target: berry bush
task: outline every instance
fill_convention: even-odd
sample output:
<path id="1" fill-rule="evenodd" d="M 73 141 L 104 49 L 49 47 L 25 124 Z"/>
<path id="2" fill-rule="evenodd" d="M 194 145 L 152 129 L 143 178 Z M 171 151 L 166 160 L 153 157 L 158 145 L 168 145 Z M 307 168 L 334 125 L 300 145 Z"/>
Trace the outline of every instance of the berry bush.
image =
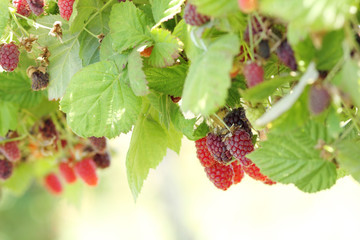
<path id="1" fill-rule="evenodd" d="M 341 177 L 349 175 L 360 182 L 360 40 L 360 13 L 358 0 L 333 1 L 322 0 L 306 5 L 299 1 L 271 0 L 101 0 L 97 1 L 79 0 L 0 0 L 0 189 L 8 189 L 18 193 L 25 191 L 34 180 L 58 196 L 69 185 L 79 180 L 90 186 L 98 186 L 101 176 L 97 173 L 111 166 L 111 157 L 106 140 L 131 132 L 132 136 L 127 155 L 126 164 L 129 186 L 136 200 L 151 168 L 155 168 L 163 160 L 168 148 L 179 153 L 183 136 L 195 142 L 196 154 L 200 161 L 190 160 L 204 167 L 204 172 L 199 172 L 199 178 L 207 176 L 218 189 L 226 190 L 247 176 L 266 184 L 292 184 L 302 191 L 311 193 L 330 188 Z M 330 12 L 332 17 L 323 17 Z"/>

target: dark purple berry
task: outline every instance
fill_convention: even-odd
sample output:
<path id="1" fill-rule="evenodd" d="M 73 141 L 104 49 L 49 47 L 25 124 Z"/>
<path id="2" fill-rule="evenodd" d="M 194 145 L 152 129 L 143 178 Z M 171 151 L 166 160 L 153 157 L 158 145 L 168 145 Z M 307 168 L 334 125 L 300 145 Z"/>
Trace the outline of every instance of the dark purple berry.
<path id="1" fill-rule="evenodd" d="M 197 12 L 197 8 L 196 6 L 191 4 L 188 2 L 185 7 L 184 12 L 184 19 L 187 24 L 194 26 L 200 26 L 210 21 L 210 18 Z"/>
<path id="2" fill-rule="evenodd" d="M 222 137 L 213 133 L 209 133 L 207 136 L 207 138 L 206 142 L 209 152 L 211 153 L 215 160 L 216 160 L 221 163 L 227 163 L 231 161 L 232 160 L 232 156 L 230 152 L 227 149 L 224 142 L 222 141 Z"/>
<path id="3" fill-rule="evenodd" d="M 279 47 L 278 47 L 276 52 L 279 59 L 287 66 L 292 70 L 295 71 L 297 70 L 297 65 L 293 50 L 292 49 L 290 45 L 288 44 L 287 40 L 286 40 L 282 42 Z"/>

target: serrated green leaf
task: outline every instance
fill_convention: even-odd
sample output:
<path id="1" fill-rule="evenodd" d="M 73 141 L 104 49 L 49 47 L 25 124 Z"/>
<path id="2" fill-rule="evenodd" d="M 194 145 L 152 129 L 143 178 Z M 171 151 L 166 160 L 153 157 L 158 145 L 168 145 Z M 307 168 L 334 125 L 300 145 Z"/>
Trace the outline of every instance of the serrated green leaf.
<path id="1" fill-rule="evenodd" d="M 0 100 L 0 136 L 4 136 L 7 134 L 8 130 L 16 130 L 17 125 L 18 121 L 18 106 L 13 104 L 12 103 Z"/>
<path id="2" fill-rule="evenodd" d="M 161 23 L 166 21 L 172 18 L 181 11 L 181 6 L 184 2 L 184 0 L 151 0 L 152 10 L 153 16 L 156 23 L 154 27 L 152 28 L 154 28 L 160 25 Z"/>
<path id="3" fill-rule="evenodd" d="M 124 69 L 126 67 L 128 59 L 128 55 L 126 54 L 120 54 L 112 49 L 112 40 L 110 35 L 107 35 L 103 40 L 101 45 L 100 52 L 100 57 L 101 61 L 110 60 L 111 60 L 115 62 L 119 70 L 120 71 Z"/>
<path id="4" fill-rule="evenodd" d="M 356 141 L 352 140 L 348 140 L 342 141 L 336 144 L 335 146 L 337 150 L 337 158 L 336 158 L 342 168 L 346 169 L 352 176 L 355 179 L 359 182 L 360 182 L 360 141 L 359 139 Z"/>
<path id="5" fill-rule="evenodd" d="M 99 10 L 104 5 L 102 1 L 94 0 L 81 0 L 75 1 L 75 2 L 73 6 L 73 11 L 69 22 L 71 27 L 70 26 L 71 33 L 74 33 L 82 30 L 85 25 L 85 23 L 89 18 L 91 14 Z"/>
<path id="6" fill-rule="evenodd" d="M 22 107 L 30 107 L 34 106 L 43 100 L 45 98 L 43 91 L 35 92 L 31 90 L 31 80 L 22 72 L 2 72 L 0 75 L 0 99 L 18 104 Z"/>
<path id="7" fill-rule="evenodd" d="M 322 41 L 322 46 L 320 50 L 316 52 L 316 61 L 317 69 L 322 70 L 331 70 L 341 58 L 343 55 L 343 50 L 341 46 L 345 36 L 344 37 L 344 33 L 343 29 L 338 31 L 333 31 L 326 34 Z"/>
<path id="8" fill-rule="evenodd" d="M 188 66 L 184 64 L 180 64 L 182 65 L 177 65 L 165 68 L 147 68 L 144 70 L 146 75 L 146 79 L 148 80 L 148 84 L 150 88 L 162 93 L 178 97 L 181 96 L 188 68 Z"/>
<path id="9" fill-rule="evenodd" d="M 147 176 L 151 168 L 155 169 L 166 154 L 166 150 L 168 145 L 167 134 L 160 124 L 151 119 L 141 116 L 136 123 L 132 135 L 130 143 L 130 147 L 127 154 L 127 158 L 126 162 L 128 181 L 131 190 L 134 198 L 136 200 L 141 190 L 143 183 Z"/>
<path id="10" fill-rule="evenodd" d="M 261 143 L 261 147 L 247 156 L 249 158 L 260 168 L 262 173 L 266 175 L 273 180 L 286 184 L 293 183 L 301 190 L 305 192 L 314 192 L 329 188 L 336 182 L 337 177 L 335 164 L 320 158 L 320 152 L 314 148 L 317 142 L 310 138 L 309 137 L 307 132 L 311 130 L 303 131 L 299 130 L 290 134 L 282 135 L 269 134 L 267 141 Z"/>
<path id="11" fill-rule="evenodd" d="M 136 97 L 129 86 L 124 83 L 124 72 L 119 72 L 115 63 L 107 61 L 103 61 L 87 66 L 74 75 L 66 93 L 64 97 L 61 101 L 61 110 L 67 113 L 67 121 L 69 125 L 76 134 L 84 137 L 95 136 L 99 137 L 104 136 L 111 138 L 118 136 L 122 132 L 128 132 L 136 120 L 140 111 L 141 102 L 141 98 Z"/>
<path id="12" fill-rule="evenodd" d="M 197 11 L 203 14 L 216 17 L 222 17 L 230 13 L 234 12 L 239 11 L 237 0 L 196 0 L 192 1 L 192 3 L 197 6 Z"/>
<path id="13" fill-rule="evenodd" d="M 165 67 L 173 65 L 175 63 L 175 59 L 179 56 L 179 53 L 182 49 L 183 44 L 167 30 L 163 29 L 154 29 L 151 31 L 151 35 L 154 42 L 154 46 L 151 54 L 148 60 L 149 64 L 155 67 Z"/>
<path id="14" fill-rule="evenodd" d="M 181 143 L 181 139 L 182 141 L 183 134 L 179 131 L 171 124 L 167 130 L 168 148 L 172 150 L 178 154 L 180 153 Z"/>
<path id="15" fill-rule="evenodd" d="M 48 72 L 50 76 L 48 90 L 48 99 L 53 100 L 60 99 L 64 94 L 72 76 L 82 67 L 82 62 L 79 56 L 80 45 L 78 39 L 80 33 L 70 34 L 69 25 L 59 16 L 46 16 L 36 20 L 38 23 L 52 28 L 54 22 L 58 21 L 62 22 L 63 37 L 60 42 L 56 37 L 49 35 L 49 29 L 41 28 L 31 31 L 32 34 L 40 36 L 38 41 L 42 46 L 47 46 L 51 54 L 50 59 L 49 57 L 50 64 L 48 68 Z"/>
<path id="16" fill-rule="evenodd" d="M 121 53 L 126 50 L 134 47 L 143 43 L 151 41 L 150 32 L 147 26 L 146 16 L 141 10 L 137 9 L 135 5 L 131 1 L 127 1 L 119 4 L 115 4 L 112 8 L 110 16 L 109 26 L 111 31 L 111 36 L 113 40 L 113 48 Z"/>
<path id="17" fill-rule="evenodd" d="M 130 53 L 128 60 L 128 74 L 131 88 L 135 94 L 135 95 L 139 96 L 143 96 L 149 93 L 145 74 L 143 70 L 143 61 L 141 57 L 139 52 L 135 49 Z"/>
<path id="18" fill-rule="evenodd" d="M 8 8 L 9 2 L 6 0 L 0 0 L 0 37 L 2 37 L 5 28 L 8 22 L 9 15 Z"/>
<path id="19" fill-rule="evenodd" d="M 233 62 L 233 57 L 237 54 L 239 47 L 239 41 L 236 35 L 229 34 L 220 37 L 210 44 L 207 51 L 200 55 L 192 61 L 185 83 L 183 93 L 183 102 L 182 107 L 185 111 L 190 110 L 196 114 L 208 115 L 214 112 L 220 106 L 224 105 L 227 96 L 227 92 L 231 85 L 230 72 Z"/>

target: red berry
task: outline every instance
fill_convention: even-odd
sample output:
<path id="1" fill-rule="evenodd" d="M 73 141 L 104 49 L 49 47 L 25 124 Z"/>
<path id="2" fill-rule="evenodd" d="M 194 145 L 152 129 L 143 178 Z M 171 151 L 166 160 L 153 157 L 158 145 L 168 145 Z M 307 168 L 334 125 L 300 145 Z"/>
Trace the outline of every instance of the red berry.
<path id="1" fill-rule="evenodd" d="M 16 8 L 16 12 L 26 17 L 28 17 L 31 13 L 30 7 L 29 6 L 26 0 L 13 0 L 12 3 L 15 8 Z"/>
<path id="2" fill-rule="evenodd" d="M 44 4 L 44 0 L 26 0 L 29 5 L 30 8 L 33 13 L 38 16 L 43 13 L 44 9 L 43 10 Z"/>
<path id="3" fill-rule="evenodd" d="M 98 182 L 98 177 L 96 171 L 96 166 L 95 162 L 91 159 L 90 158 L 86 158 L 76 163 L 75 167 L 75 171 L 84 182 L 91 186 L 96 186 Z"/>
<path id="4" fill-rule="evenodd" d="M 244 130 L 240 129 L 238 129 L 233 133 L 231 137 L 230 137 L 225 140 L 225 144 L 230 153 L 237 159 L 241 161 L 239 162 L 242 163 L 242 159 L 243 159 L 245 155 L 253 151 L 254 149 L 253 143 L 252 143 L 250 135 Z"/>
<path id="5" fill-rule="evenodd" d="M 172 102 L 177 103 L 181 100 L 181 97 L 177 97 L 171 96 L 170 97 L 172 101 Z"/>
<path id="6" fill-rule="evenodd" d="M 90 137 L 88 138 L 92 146 L 95 150 L 95 151 L 99 153 L 103 153 L 106 149 L 106 138 L 104 137 L 98 137 L 100 138 L 94 137 Z"/>
<path id="7" fill-rule="evenodd" d="M 145 48 L 141 53 L 140 51 L 140 55 L 147 58 L 150 57 L 151 54 L 153 49 L 153 46 L 152 46 Z"/>
<path id="8" fill-rule="evenodd" d="M 110 155 L 107 153 L 102 154 L 98 153 L 94 155 L 93 159 L 97 167 L 102 169 L 107 168 L 109 167 L 111 162 L 110 159 Z"/>
<path id="9" fill-rule="evenodd" d="M 214 185 L 218 188 L 224 190 L 226 190 L 232 185 L 234 173 L 232 168 L 231 165 L 224 165 L 217 162 L 215 162 L 212 166 L 208 167 L 205 167 L 205 171 L 207 175 L 207 176 Z"/>
<path id="10" fill-rule="evenodd" d="M 211 166 L 216 162 L 215 160 L 209 151 L 207 146 L 206 143 L 206 137 L 200 139 L 195 141 L 195 145 L 197 150 L 197 158 L 199 159 L 202 166 L 207 167 Z"/>
<path id="11" fill-rule="evenodd" d="M 207 140 L 206 142 L 209 152 L 211 153 L 215 160 L 216 160 L 221 163 L 227 163 L 231 161 L 232 160 L 232 156 L 230 152 L 227 149 L 225 144 L 222 140 L 222 137 L 213 133 L 209 133 L 207 136 Z"/>
<path id="12" fill-rule="evenodd" d="M 239 161 L 235 160 L 237 161 L 232 162 L 231 165 L 233 169 L 234 174 L 233 179 L 233 183 L 235 184 L 240 183 L 244 176 L 244 171 L 242 166 L 239 162 Z"/>
<path id="13" fill-rule="evenodd" d="M 246 174 L 250 176 L 251 177 L 256 180 L 263 181 L 267 180 L 267 176 L 266 176 L 261 173 L 259 168 L 253 163 L 245 167 L 243 167 L 243 168 Z"/>
<path id="14" fill-rule="evenodd" d="M 245 130 L 251 136 L 252 136 L 252 132 L 251 129 L 250 124 L 245 114 L 245 109 L 241 107 L 240 108 L 234 109 L 225 116 L 224 121 L 227 125 L 229 127 L 231 127 L 233 125 L 240 128 Z"/>
<path id="15" fill-rule="evenodd" d="M 327 88 L 320 84 L 314 84 L 310 89 L 309 97 L 309 101 L 308 102 L 310 111 L 315 115 L 322 113 L 330 104 L 331 98 Z"/>
<path id="16" fill-rule="evenodd" d="M 66 20 L 68 21 L 70 18 L 72 14 L 73 10 L 73 5 L 75 0 L 58 0 L 58 5 L 61 17 Z"/>
<path id="17" fill-rule="evenodd" d="M 57 195 L 61 193 L 63 189 L 62 185 L 57 175 L 53 173 L 49 173 L 44 179 L 46 188 L 52 193 L 52 194 Z"/>
<path id="18" fill-rule="evenodd" d="M 9 142 L 0 145 L 0 152 L 10 161 L 14 161 L 12 162 L 19 160 L 21 157 L 21 153 L 19 148 L 18 145 L 17 141 L 11 141 L 13 142 Z"/>
<path id="19" fill-rule="evenodd" d="M 245 13 L 249 13 L 257 9 L 258 2 L 256 1 L 258 0 L 238 0 L 238 4 L 241 11 Z"/>
<path id="20" fill-rule="evenodd" d="M 52 120 L 49 118 L 50 119 L 46 119 L 39 127 L 39 131 L 41 135 L 42 140 L 51 143 L 56 142 L 56 141 L 58 138 L 58 133 L 54 124 Z"/>
<path id="21" fill-rule="evenodd" d="M 74 170 L 70 165 L 71 164 L 63 162 L 59 164 L 59 169 L 60 173 L 64 179 L 65 179 L 67 183 L 71 183 L 75 182 L 77 178 L 76 177 Z"/>
<path id="22" fill-rule="evenodd" d="M 17 67 L 19 60 L 19 55 L 20 53 L 17 46 L 13 43 L 8 43 L 10 44 L 5 44 L 1 46 L 0 53 L 0 64 L 5 71 L 12 72 Z"/>
<path id="23" fill-rule="evenodd" d="M 243 73 L 245 77 L 247 84 L 247 85 L 249 88 L 253 87 L 262 82 L 263 82 L 264 78 L 264 71 L 262 67 L 256 63 L 254 62 L 250 63 L 249 63 L 244 66 Z"/>
<path id="24" fill-rule="evenodd" d="M 191 4 L 188 2 L 187 1 L 184 11 L 184 18 L 186 23 L 190 25 L 196 26 L 200 26 L 210 21 L 210 18 L 197 12 L 197 8 L 196 6 Z"/>
<path id="25" fill-rule="evenodd" d="M 288 44 L 287 40 L 284 40 L 277 49 L 276 53 L 277 53 L 278 58 L 287 66 L 294 71 L 298 70 L 297 69 L 297 65 L 293 50 L 292 49 L 290 45 Z"/>
<path id="26" fill-rule="evenodd" d="M 276 184 L 276 182 L 271 180 L 272 179 L 266 178 L 263 182 L 263 183 L 268 185 L 272 185 Z"/>
<path id="27" fill-rule="evenodd" d="M 4 179 L 5 180 L 9 178 L 12 174 L 13 168 L 13 164 L 10 162 L 6 160 L 0 160 L 0 179 Z"/>

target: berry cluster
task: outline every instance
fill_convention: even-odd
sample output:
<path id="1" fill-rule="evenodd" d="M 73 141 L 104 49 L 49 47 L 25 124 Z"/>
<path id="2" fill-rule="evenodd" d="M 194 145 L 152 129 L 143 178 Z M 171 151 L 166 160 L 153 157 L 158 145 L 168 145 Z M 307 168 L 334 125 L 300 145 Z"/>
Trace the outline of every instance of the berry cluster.
<path id="1" fill-rule="evenodd" d="M 232 129 L 232 133 L 218 134 L 211 132 L 205 137 L 194 142 L 197 150 L 197 156 L 206 173 L 211 182 L 219 189 L 226 190 L 233 184 L 240 183 L 245 173 L 254 179 L 269 185 L 275 184 L 276 183 L 261 173 L 260 170 L 250 159 L 246 158 L 246 155 L 254 150 L 254 146 L 251 137 L 252 135 L 250 125 L 245 115 L 245 110 L 242 108 L 237 108 L 230 112 L 225 116 L 224 121 Z"/>

